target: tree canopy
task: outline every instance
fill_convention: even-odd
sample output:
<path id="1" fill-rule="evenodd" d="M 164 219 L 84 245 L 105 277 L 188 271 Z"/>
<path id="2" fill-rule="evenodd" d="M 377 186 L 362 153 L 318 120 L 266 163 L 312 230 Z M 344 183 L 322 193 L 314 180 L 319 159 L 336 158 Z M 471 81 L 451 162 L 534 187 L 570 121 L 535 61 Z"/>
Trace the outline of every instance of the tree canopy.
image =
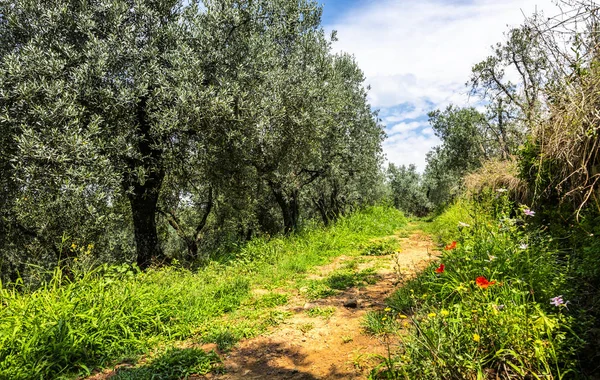
<path id="1" fill-rule="evenodd" d="M 382 127 L 367 103 L 363 74 L 351 56 L 331 53 L 331 40 L 320 27 L 321 7 L 312 0 L 212 0 L 200 2 L 133 0 L 27 0 L 0 4 L 0 145 L 1 193 L 0 264 L 3 273 L 24 273 L 31 262 L 40 265 L 71 264 L 76 260 L 135 260 L 142 269 L 177 256 L 196 261 L 202 252 L 228 241 L 250 238 L 254 234 L 296 231 L 302 219 L 318 215 L 326 223 L 353 207 L 374 201 L 381 162 Z"/>

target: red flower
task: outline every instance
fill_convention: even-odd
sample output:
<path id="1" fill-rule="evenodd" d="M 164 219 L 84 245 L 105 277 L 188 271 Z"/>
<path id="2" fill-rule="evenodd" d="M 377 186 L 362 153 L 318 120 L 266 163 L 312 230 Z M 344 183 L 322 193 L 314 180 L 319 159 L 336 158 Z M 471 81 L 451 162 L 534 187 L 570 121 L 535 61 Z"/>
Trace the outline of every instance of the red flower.
<path id="1" fill-rule="evenodd" d="M 497 282 L 495 281 L 489 281 L 483 276 L 478 276 L 475 281 L 477 286 L 478 286 L 481 288 L 487 288 L 490 286 L 495 284 Z"/>
<path id="2" fill-rule="evenodd" d="M 445 265 L 444 264 L 440 264 L 440 265 L 436 270 L 435 268 L 435 273 L 439 274 L 443 273 L 445 269 Z"/>
<path id="3" fill-rule="evenodd" d="M 451 250 L 456 248 L 457 244 L 456 240 L 455 242 L 454 240 L 453 242 L 445 247 L 445 250 Z"/>

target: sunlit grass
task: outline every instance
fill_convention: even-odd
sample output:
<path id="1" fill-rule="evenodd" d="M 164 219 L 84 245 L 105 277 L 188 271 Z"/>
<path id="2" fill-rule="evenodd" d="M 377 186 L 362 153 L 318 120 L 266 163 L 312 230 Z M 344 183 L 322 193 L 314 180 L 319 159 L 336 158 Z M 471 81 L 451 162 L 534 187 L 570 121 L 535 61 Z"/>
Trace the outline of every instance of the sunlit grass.
<path id="1" fill-rule="evenodd" d="M 568 307 L 552 305 L 549 300 L 557 295 L 564 295 L 566 300 L 573 286 L 567 280 L 569 264 L 553 247 L 552 238 L 530 223 L 530 217 L 520 209 L 512 206 L 506 198 L 494 194 L 491 201 L 483 206 L 462 201 L 449 208 L 430 226 L 439 228 L 444 248 L 439 262 L 433 263 L 418 276 L 397 290 L 387 301 L 389 312 L 370 313 L 365 320 L 366 329 L 375 334 L 388 334 L 393 315 L 402 315 L 411 323 L 401 325 L 411 332 L 403 338 L 400 352 L 386 359 L 387 364 L 371 375 L 375 378 L 444 379 L 455 378 L 563 378 L 573 373 L 575 362 L 573 354 L 582 343 L 573 332 L 574 319 Z"/>
<path id="2" fill-rule="evenodd" d="M 0 378 L 15 379 L 48 378 L 72 378 L 76 373 L 84 374 L 122 358 L 142 354 L 161 343 L 193 337 L 201 342 L 215 342 L 223 349 L 230 349 L 238 339 L 251 336 L 286 318 L 286 314 L 272 309 L 287 302 L 287 295 L 273 293 L 253 298 L 251 289 L 255 287 L 270 289 L 286 286 L 303 277 L 310 268 L 328 263 L 333 257 L 359 251 L 359 247 L 375 237 L 390 235 L 407 222 L 401 213 L 389 208 L 375 207 L 341 219 L 329 229 L 312 228 L 290 237 L 259 238 L 194 272 L 174 267 L 152 269 L 142 273 L 126 267 L 117 271 L 102 269 L 83 274 L 74 281 L 64 279 L 58 270 L 52 281 L 35 291 L 23 294 L 16 288 L 0 287 Z M 313 295 L 324 296 L 334 291 L 321 282 Z M 227 315 L 238 313 L 246 318 L 232 318 L 224 325 Z M 254 304 L 248 308 L 240 306 Z"/>

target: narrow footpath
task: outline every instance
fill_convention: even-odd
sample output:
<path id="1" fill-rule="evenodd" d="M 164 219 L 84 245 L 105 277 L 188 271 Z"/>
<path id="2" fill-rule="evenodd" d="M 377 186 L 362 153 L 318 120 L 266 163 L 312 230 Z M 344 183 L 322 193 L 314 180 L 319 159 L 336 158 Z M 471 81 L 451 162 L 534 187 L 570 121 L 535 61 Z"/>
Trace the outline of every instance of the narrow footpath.
<path id="1" fill-rule="evenodd" d="M 396 254 L 384 256 L 371 256 L 359 265 L 359 270 L 373 267 L 378 282 L 361 288 L 351 288 L 334 296 L 307 302 L 300 291 L 281 310 L 293 313 L 284 323 L 274 328 L 266 334 L 240 342 L 231 352 L 223 356 L 226 373 L 217 375 L 211 374 L 195 378 L 224 380 L 245 379 L 363 379 L 378 362 L 378 355 L 387 355 L 387 345 L 397 343 L 366 334 L 362 327 L 365 313 L 385 309 L 385 300 L 402 281 L 425 267 L 429 261 L 435 258 L 434 243 L 429 236 L 420 231 L 412 231 L 408 237 L 394 236 L 400 243 L 400 250 Z M 319 268 L 314 278 L 324 278 L 353 258 L 341 255 L 333 263 Z M 311 317 L 306 311 L 311 309 L 327 310 L 329 315 L 322 318 Z"/>

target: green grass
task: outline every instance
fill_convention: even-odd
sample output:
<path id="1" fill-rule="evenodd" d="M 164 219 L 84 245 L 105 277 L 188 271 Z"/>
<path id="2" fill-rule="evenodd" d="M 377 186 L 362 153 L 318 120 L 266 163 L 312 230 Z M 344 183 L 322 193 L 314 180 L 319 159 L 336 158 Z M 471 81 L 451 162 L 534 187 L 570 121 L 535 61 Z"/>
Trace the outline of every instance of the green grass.
<path id="1" fill-rule="evenodd" d="M 191 375 L 204 375 L 210 372 L 222 372 L 221 360 L 216 353 L 212 352 L 207 353 L 200 349 L 194 348 L 181 349 L 171 348 L 153 359 L 147 364 L 132 368 L 123 367 L 116 370 L 115 375 L 110 379 L 119 380 L 145 380 L 149 379 L 164 380 L 175 380 L 186 379 Z"/>
<path id="2" fill-rule="evenodd" d="M 361 271 L 355 271 L 344 269 L 333 272 L 331 275 L 324 280 L 326 285 L 330 288 L 336 290 L 345 290 L 354 287 L 364 286 L 368 284 L 373 284 L 377 282 L 377 276 L 373 268 L 369 268 Z"/>
<path id="3" fill-rule="evenodd" d="M 23 293 L 13 287 L 0 287 L 0 378 L 15 379 L 48 378 L 71 378 L 111 364 L 123 358 L 135 358 L 161 344 L 191 338 L 200 342 L 214 342 L 226 350 L 242 338 L 252 336 L 286 318 L 286 314 L 272 309 L 287 302 L 287 296 L 274 294 L 258 297 L 252 295 L 251 289 L 258 287 L 265 289 L 284 288 L 301 280 L 310 268 L 328 263 L 332 258 L 344 254 L 358 254 L 360 247 L 375 237 L 388 236 L 407 222 L 399 211 L 382 207 L 375 207 L 341 219 L 328 229 L 309 229 L 294 236 L 256 239 L 241 248 L 207 264 L 204 268 L 195 272 L 173 267 L 154 269 L 141 273 L 125 266 L 118 270 L 103 268 L 83 274 L 73 281 L 63 278 L 58 270 L 51 282 L 33 292 Z M 322 282 L 313 286 L 312 296 L 330 294 L 331 288 Z M 363 279 L 350 276 L 350 280 L 341 281 L 339 287 Z"/>
<path id="4" fill-rule="evenodd" d="M 362 324 L 363 329 L 368 333 L 374 335 L 395 334 L 402 327 L 397 317 L 396 313 L 391 312 L 389 308 L 383 311 L 370 311 L 366 314 Z"/>
<path id="5" fill-rule="evenodd" d="M 439 236 L 444 237 L 443 246 L 456 241 L 456 248 L 444 250 L 440 262 L 433 263 L 417 277 L 395 292 L 387 301 L 390 312 L 370 313 L 365 320 L 366 329 L 375 334 L 388 333 L 391 326 L 407 316 L 409 333 L 403 338 L 400 352 L 386 359 L 386 364 L 372 374 L 373 378 L 446 379 L 497 378 L 565 378 L 574 374 L 575 362 L 573 354 L 583 343 L 573 332 L 574 320 L 570 307 L 550 305 L 551 298 L 561 295 L 567 301 L 572 295 L 568 276 L 569 262 L 554 247 L 551 237 L 534 225 L 521 208 L 515 208 L 503 197 L 496 197 L 483 207 L 462 202 L 448 209 L 432 225 L 441 228 Z M 435 273 L 441 263 L 446 265 L 442 273 Z M 458 220 L 469 225 L 458 227 Z M 467 218 L 464 213 L 466 209 L 472 214 Z M 490 283 L 486 286 L 483 277 Z"/>
<path id="6" fill-rule="evenodd" d="M 335 312 L 335 308 L 331 307 L 315 307 L 308 309 L 306 312 L 309 317 L 320 317 L 325 319 L 329 319 Z"/>
<path id="7" fill-rule="evenodd" d="M 382 240 L 384 241 L 373 242 L 368 245 L 361 251 L 361 255 L 368 256 L 382 256 L 394 254 L 398 250 L 399 246 L 398 241 L 395 239 Z"/>

